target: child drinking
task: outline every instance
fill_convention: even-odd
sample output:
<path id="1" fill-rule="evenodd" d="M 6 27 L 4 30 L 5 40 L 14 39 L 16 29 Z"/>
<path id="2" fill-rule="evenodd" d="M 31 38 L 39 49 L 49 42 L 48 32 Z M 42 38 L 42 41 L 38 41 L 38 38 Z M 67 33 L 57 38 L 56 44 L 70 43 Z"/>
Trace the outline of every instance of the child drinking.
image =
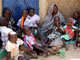
<path id="1" fill-rule="evenodd" d="M 44 53 L 44 57 L 46 57 L 47 53 L 47 51 L 42 48 L 41 48 L 37 45 L 35 37 L 33 36 L 31 32 L 29 27 L 25 26 L 23 29 L 24 34 L 25 34 L 24 38 L 24 42 L 25 46 L 32 50 L 37 52 L 38 56 L 40 52 L 41 53 Z"/>
<path id="2" fill-rule="evenodd" d="M 47 37 L 48 37 L 49 40 L 53 40 L 52 41 L 49 46 L 56 46 L 54 47 L 59 46 L 63 46 L 63 43 L 60 37 L 62 33 L 61 29 L 62 30 L 63 30 L 62 26 L 60 22 L 60 17 L 56 16 L 54 19 L 54 24 L 52 25 L 52 29 L 50 30 L 51 34 L 50 32 Z M 52 31 L 52 32 L 51 33 L 51 31 Z"/>
<path id="3" fill-rule="evenodd" d="M 4 49 L 8 40 L 8 33 L 13 30 L 9 28 L 7 28 L 8 24 L 8 20 L 7 22 L 6 18 L 2 17 L 0 17 L 0 27 L 1 37 L 2 42 L 3 40 L 3 45 L 2 43 Z"/>
<path id="4" fill-rule="evenodd" d="M 66 49 L 67 51 L 69 49 L 68 46 L 69 41 L 71 44 L 74 44 L 74 49 L 76 46 L 76 42 L 78 37 L 76 36 L 75 40 L 74 42 L 74 37 L 76 34 L 75 35 L 75 31 L 77 31 L 77 26 L 76 28 L 73 24 L 73 18 L 68 18 L 67 23 L 68 24 L 63 27 L 65 34 L 61 36 L 62 39 Z"/>
<path id="5" fill-rule="evenodd" d="M 3 15 L 2 13 L 3 17 L 5 17 L 8 22 L 8 28 L 13 29 L 11 30 L 16 30 L 15 24 L 16 25 L 14 20 L 13 19 L 12 17 L 11 19 L 11 13 L 9 9 L 8 8 L 4 8 L 3 11 Z"/>
<path id="6" fill-rule="evenodd" d="M 17 36 L 16 32 L 12 32 L 14 31 L 10 32 L 8 37 L 9 41 L 7 42 L 6 49 L 8 51 L 7 60 L 9 60 L 11 57 L 11 60 L 29 60 L 29 57 L 25 57 L 23 54 L 24 52 L 27 53 L 31 54 L 34 53 L 32 50 L 28 49 L 24 46 L 24 43 L 21 39 L 17 38 Z"/>

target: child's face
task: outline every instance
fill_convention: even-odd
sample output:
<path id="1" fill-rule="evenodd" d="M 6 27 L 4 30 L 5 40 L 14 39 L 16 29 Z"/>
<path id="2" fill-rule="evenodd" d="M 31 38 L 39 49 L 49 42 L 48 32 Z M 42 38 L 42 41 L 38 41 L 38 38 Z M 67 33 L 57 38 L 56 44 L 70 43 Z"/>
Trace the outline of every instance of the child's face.
<path id="1" fill-rule="evenodd" d="M 7 9 L 4 13 L 4 17 L 9 18 L 10 18 L 10 11 L 8 10 Z"/>
<path id="2" fill-rule="evenodd" d="M 14 35 L 10 35 L 9 38 L 9 39 L 12 43 L 16 43 L 17 39 L 17 35 L 15 33 Z"/>
<path id="3" fill-rule="evenodd" d="M 22 17 L 23 15 L 25 19 L 28 15 L 28 12 L 29 11 L 25 10 L 22 12 Z"/>
<path id="4" fill-rule="evenodd" d="M 0 26 L 8 26 L 8 20 L 7 22 L 6 18 L 2 18 L 4 17 L 0 18 Z"/>
<path id="5" fill-rule="evenodd" d="M 79 16 L 78 12 L 74 12 L 73 15 L 75 19 L 76 17 L 76 20 Z"/>
<path id="6" fill-rule="evenodd" d="M 26 27 L 24 32 L 26 36 L 27 35 L 30 36 L 31 34 L 30 28 L 28 28 Z"/>
<path id="7" fill-rule="evenodd" d="M 34 12 L 35 14 L 34 10 L 31 9 L 29 12 L 29 14 L 31 17 L 34 16 Z"/>
<path id="8" fill-rule="evenodd" d="M 72 20 L 68 20 L 67 23 L 68 26 L 72 27 L 73 21 Z"/>
<path id="9" fill-rule="evenodd" d="M 54 22 L 55 24 L 59 24 L 60 22 L 60 18 L 58 17 L 56 17 Z"/>

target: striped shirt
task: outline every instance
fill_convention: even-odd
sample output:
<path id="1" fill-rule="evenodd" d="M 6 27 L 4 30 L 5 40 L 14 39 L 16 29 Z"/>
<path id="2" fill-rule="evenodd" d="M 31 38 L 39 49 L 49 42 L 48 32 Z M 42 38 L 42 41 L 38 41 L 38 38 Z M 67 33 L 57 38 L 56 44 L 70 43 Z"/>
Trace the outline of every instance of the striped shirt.
<path id="1" fill-rule="evenodd" d="M 32 45 L 36 44 L 36 40 L 34 36 L 32 34 L 29 36 L 25 35 L 24 38 L 24 42 L 25 46 L 32 50 L 33 50 L 33 46 Z"/>

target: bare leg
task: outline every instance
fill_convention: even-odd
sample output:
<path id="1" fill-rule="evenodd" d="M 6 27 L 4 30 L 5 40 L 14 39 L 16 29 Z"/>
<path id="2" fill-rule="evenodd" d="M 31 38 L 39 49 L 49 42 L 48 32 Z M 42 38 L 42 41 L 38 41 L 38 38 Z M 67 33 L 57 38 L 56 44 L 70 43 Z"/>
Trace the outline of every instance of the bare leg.
<path id="1" fill-rule="evenodd" d="M 69 49 L 67 44 L 66 43 L 64 38 L 62 38 L 63 44 L 65 47 L 67 52 L 68 48 Z"/>

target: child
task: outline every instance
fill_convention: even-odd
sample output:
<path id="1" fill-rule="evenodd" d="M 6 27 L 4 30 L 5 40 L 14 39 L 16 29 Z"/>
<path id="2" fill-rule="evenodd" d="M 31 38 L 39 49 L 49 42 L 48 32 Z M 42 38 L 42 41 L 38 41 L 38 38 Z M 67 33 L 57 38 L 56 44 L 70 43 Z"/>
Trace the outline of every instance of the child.
<path id="1" fill-rule="evenodd" d="M 18 37 L 21 38 L 22 38 L 22 30 L 23 26 L 28 25 L 29 19 L 27 18 L 28 14 L 28 10 L 25 9 L 21 11 L 21 17 L 18 22 L 17 25 L 19 28 L 18 33 Z"/>
<path id="2" fill-rule="evenodd" d="M 9 9 L 8 8 L 4 8 L 3 11 L 3 15 L 2 13 L 3 17 L 5 17 L 8 22 L 8 28 L 13 29 L 11 30 L 16 30 L 15 25 L 16 25 L 14 20 L 13 19 L 12 17 L 11 19 L 11 13 Z"/>
<path id="3" fill-rule="evenodd" d="M 60 17 L 56 16 L 54 19 L 54 24 L 52 25 L 52 29 L 50 30 L 51 34 L 50 32 L 47 37 L 48 37 L 49 40 L 53 40 L 52 41 L 49 46 L 56 46 L 54 47 L 59 46 L 63 46 L 63 43 L 60 37 L 62 33 L 61 29 L 62 31 L 62 26 L 60 22 Z"/>
<path id="4" fill-rule="evenodd" d="M 36 13 L 35 15 L 35 9 L 34 8 L 30 8 L 28 17 L 31 21 L 32 25 L 32 27 L 37 27 L 37 23 L 38 24 L 40 20 L 40 15 L 39 17 Z"/>
<path id="5" fill-rule="evenodd" d="M 4 49 L 8 40 L 8 33 L 13 30 L 9 28 L 7 28 L 8 24 L 8 20 L 7 22 L 6 18 L 2 17 L 0 17 L 0 27 L 1 37 L 2 42 L 3 40 L 3 45 L 2 43 Z"/>
<path id="6" fill-rule="evenodd" d="M 24 42 L 20 39 L 17 38 L 17 36 L 16 32 L 12 32 L 14 31 L 10 32 L 8 37 L 9 41 L 7 42 L 6 49 L 8 51 L 7 60 L 9 60 L 11 57 L 11 60 L 13 59 L 14 60 L 30 60 L 28 58 L 30 57 L 26 57 L 22 54 L 25 53 L 23 52 L 31 54 L 34 53 L 33 51 L 28 49 L 24 46 Z"/>
<path id="7" fill-rule="evenodd" d="M 74 20 L 73 22 L 76 26 L 79 16 L 79 11 L 75 11 L 73 12 L 73 16 Z"/>
<path id="8" fill-rule="evenodd" d="M 35 37 L 32 35 L 29 27 L 25 26 L 23 29 L 24 34 L 25 34 L 24 38 L 24 42 L 25 46 L 32 50 L 37 52 L 38 56 L 39 54 L 40 53 L 44 53 L 44 57 L 46 57 L 47 51 L 42 48 L 41 48 L 37 45 Z"/>
<path id="9" fill-rule="evenodd" d="M 74 44 L 74 48 L 76 48 L 77 39 L 78 38 L 76 33 L 75 35 L 75 31 L 79 31 L 76 29 L 78 28 L 74 26 L 73 23 L 73 18 L 68 18 L 67 23 L 68 24 L 63 27 L 64 28 L 64 32 L 65 34 L 61 36 L 62 39 L 65 47 L 67 51 L 69 49 L 68 46 L 69 41 L 71 44 Z M 74 36 L 76 36 L 75 41 L 74 40 Z"/>
<path id="10" fill-rule="evenodd" d="M 31 30 L 34 36 L 37 37 L 41 38 L 39 37 L 40 35 L 40 31 L 39 27 L 40 15 L 39 17 L 36 13 L 35 15 L 35 9 L 34 8 L 30 8 L 29 12 L 28 19 L 30 19 L 30 22 L 29 27 L 31 27 Z M 39 35 L 39 36 L 36 36 L 38 35 Z"/>

